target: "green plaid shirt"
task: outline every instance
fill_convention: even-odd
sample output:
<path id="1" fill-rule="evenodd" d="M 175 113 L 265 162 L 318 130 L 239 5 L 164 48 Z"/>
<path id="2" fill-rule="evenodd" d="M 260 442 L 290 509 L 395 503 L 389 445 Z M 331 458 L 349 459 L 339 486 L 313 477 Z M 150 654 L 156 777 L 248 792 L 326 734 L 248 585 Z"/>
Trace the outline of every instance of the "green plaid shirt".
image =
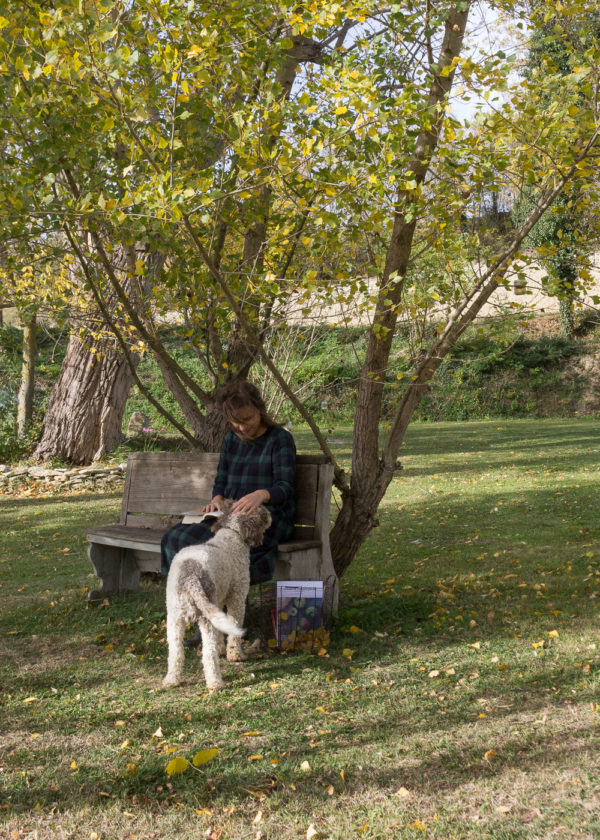
<path id="1" fill-rule="evenodd" d="M 258 489 L 267 489 L 271 497 L 267 507 L 272 511 L 277 508 L 276 515 L 285 518 L 292 524 L 295 512 L 295 476 L 296 454 L 295 444 L 291 434 L 280 426 L 268 427 L 266 432 L 254 441 L 244 442 L 232 430 L 226 435 L 221 453 L 213 490 L 213 497 L 217 495 L 236 500 Z"/>
<path id="2" fill-rule="evenodd" d="M 256 441 L 245 443 L 232 432 L 227 433 L 222 449 L 212 496 L 219 495 L 236 500 L 258 489 L 267 489 L 271 497 L 267 505 L 272 517 L 272 524 L 266 532 L 261 546 L 250 548 L 251 583 L 256 583 L 271 579 L 274 569 L 278 544 L 289 540 L 292 535 L 295 513 L 296 448 L 293 438 L 289 432 L 278 426 L 272 426 Z M 204 522 L 187 525 L 177 525 L 167 531 L 163 536 L 161 547 L 162 559 L 161 564 L 162 572 L 166 575 L 174 555 L 183 547 L 205 542 L 211 537 L 210 523 Z"/>

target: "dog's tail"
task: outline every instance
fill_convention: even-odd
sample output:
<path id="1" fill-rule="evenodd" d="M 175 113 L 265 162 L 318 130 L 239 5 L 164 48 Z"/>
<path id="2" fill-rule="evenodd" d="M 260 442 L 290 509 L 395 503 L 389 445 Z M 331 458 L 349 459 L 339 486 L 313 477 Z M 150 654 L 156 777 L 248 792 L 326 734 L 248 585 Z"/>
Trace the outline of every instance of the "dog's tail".
<path id="1" fill-rule="evenodd" d="M 202 587 L 198 581 L 188 584 L 188 591 L 196 606 L 202 615 L 219 631 L 227 635 L 236 636 L 241 636 L 245 634 L 245 629 L 240 627 L 235 621 L 221 610 L 208 599 Z"/>

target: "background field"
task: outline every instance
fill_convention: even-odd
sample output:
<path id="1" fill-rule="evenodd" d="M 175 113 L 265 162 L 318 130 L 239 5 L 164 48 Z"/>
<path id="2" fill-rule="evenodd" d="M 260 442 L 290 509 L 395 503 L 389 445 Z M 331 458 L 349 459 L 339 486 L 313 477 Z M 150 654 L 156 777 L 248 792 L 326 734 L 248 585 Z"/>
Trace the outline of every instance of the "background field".
<path id="1" fill-rule="evenodd" d="M 596 420 L 416 424 L 412 426 L 399 471 L 381 508 L 381 523 L 343 580 L 341 610 L 325 654 L 265 652 L 238 666 L 225 666 L 226 691 L 206 694 L 197 658 L 188 652 L 186 685 L 173 691 L 160 688 L 166 665 L 163 584 L 150 581 L 136 594 L 88 609 L 84 592 L 95 582 L 84 552 L 83 527 L 117 516 L 117 496 L 86 493 L 50 497 L 14 495 L 0 500 L 1 694 L 0 783 L 0 836 L 10 838 L 301 838 L 462 838 L 591 840 L 600 834 L 599 700 L 598 696 L 600 572 L 598 509 L 600 438 Z M 207 764 L 171 778 L 164 770 L 170 759 L 211 748 L 221 751 Z M 331 435 L 341 456 L 349 456 L 349 429 L 341 428 Z M 297 435 L 301 452 L 312 447 L 308 435 Z"/>

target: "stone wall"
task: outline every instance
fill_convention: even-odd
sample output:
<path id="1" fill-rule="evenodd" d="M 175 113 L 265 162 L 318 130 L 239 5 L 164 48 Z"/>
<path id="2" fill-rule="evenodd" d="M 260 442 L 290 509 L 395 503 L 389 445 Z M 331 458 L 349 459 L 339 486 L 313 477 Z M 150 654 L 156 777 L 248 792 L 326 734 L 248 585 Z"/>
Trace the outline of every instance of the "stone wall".
<path id="1" fill-rule="evenodd" d="M 126 462 L 115 466 L 79 468 L 61 468 L 34 466 L 23 466 L 15 467 L 5 464 L 0 464 L 0 491 L 15 489 L 20 486 L 47 485 L 49 489 L 53 488 L 66 490 L 71 489 L 92 489 L 121 491 L 126 468 Z"/>

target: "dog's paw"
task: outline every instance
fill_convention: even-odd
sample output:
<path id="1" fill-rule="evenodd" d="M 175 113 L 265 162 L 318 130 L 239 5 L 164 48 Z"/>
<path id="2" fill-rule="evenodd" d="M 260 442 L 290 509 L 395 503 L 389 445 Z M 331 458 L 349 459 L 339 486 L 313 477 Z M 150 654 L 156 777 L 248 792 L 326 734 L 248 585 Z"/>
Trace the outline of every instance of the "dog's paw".
<path id="1" fill-rule="evenodd" d="M 246 661 L 249 657 L 240 649 L 236 649 L 232 650 L 227 650 L 227 660 L 230 662 L 239 662 Z"/>
<path id="2" fill-rule="evenodd" d="M 163 687 L 174 687 L 180 684 L 180 680 L 173 676 L 168 675 L 164 678 L 162 683 Z"/>
<path id="3" fill-rule="evenodd" d="M 217 691 L 225 688 L 225 683 L 222 681 L 218 682 L 215 682 L 207 685 L 208 690 L 211 692 Z"/>

